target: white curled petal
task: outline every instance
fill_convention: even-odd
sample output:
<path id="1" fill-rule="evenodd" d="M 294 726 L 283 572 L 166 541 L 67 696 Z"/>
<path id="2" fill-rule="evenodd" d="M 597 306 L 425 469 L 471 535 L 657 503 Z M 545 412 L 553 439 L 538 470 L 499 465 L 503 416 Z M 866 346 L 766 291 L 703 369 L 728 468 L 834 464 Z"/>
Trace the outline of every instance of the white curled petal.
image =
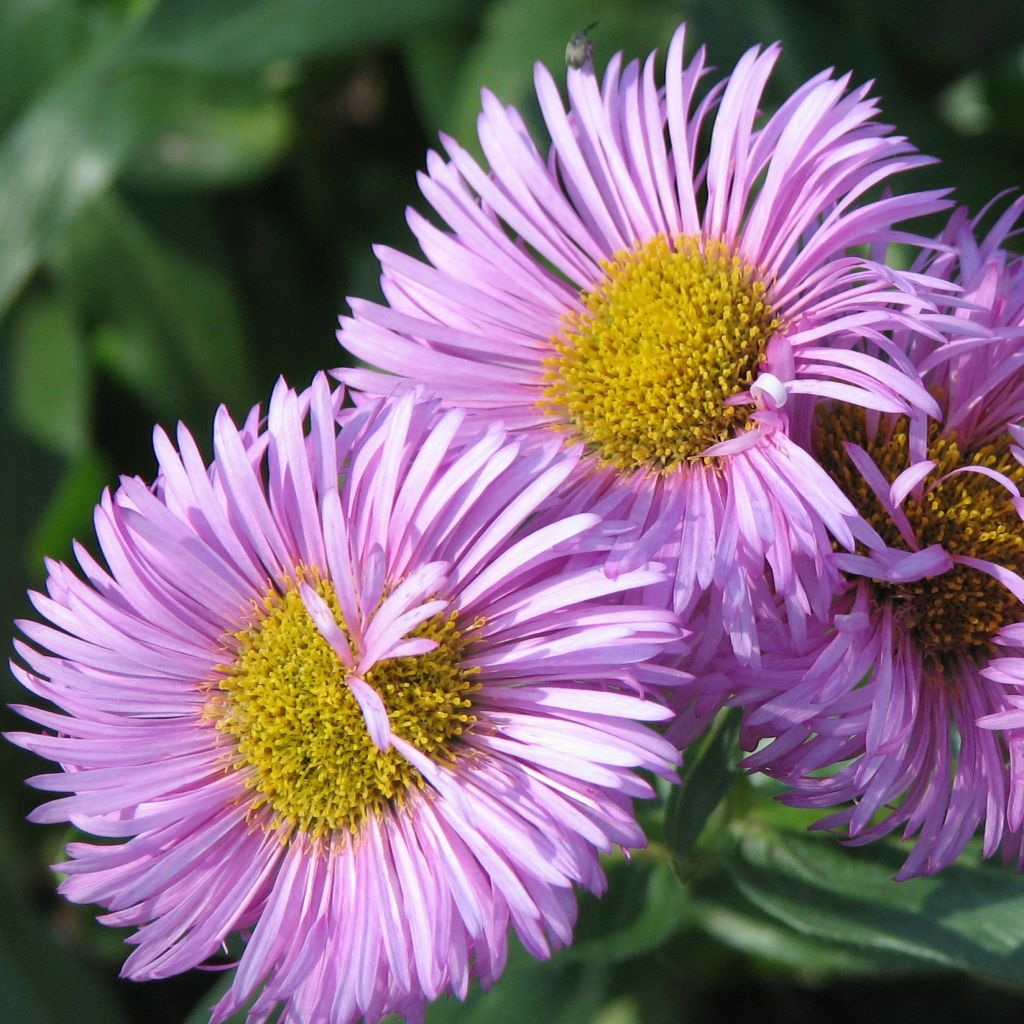
<path id="1" fill-rule="evenodd" d="M 759 406 L 771 410 L 782 408 L 788 400 L 788 392 L 784 383 L 772 373 L 766 372 L 759 375 L 757 379 L 750 385 L 750 393 Z"/>

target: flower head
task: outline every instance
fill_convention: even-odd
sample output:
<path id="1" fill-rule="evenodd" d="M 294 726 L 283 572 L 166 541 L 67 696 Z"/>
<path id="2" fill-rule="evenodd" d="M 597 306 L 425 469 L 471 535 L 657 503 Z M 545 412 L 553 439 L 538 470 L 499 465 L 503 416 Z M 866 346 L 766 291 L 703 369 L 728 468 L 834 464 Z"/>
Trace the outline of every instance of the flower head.
<path id="1" fill-rule="evenodd" d="M 553 445 L 526 451 L 495 428 L 463 447 L 457 440 L 463 416 L 407 396 L 388 407 L 367 404 L 338 423 L 338 401 L 321 376 L 306 393 L 276 388 L 264 423 L 256 410 L 241 430 L 221 411 L 209 468 L 184 428 L 176 444 L 156 434 L 160 474 L 154 488 L 128 478 L 96 508 L 95 524 L 106 567 L 78 548 L 82 577 L 64 564 L 50 563 L 47 593 L 32 596 L 41 621 L 24 621 L 15 672 L 26 688 L 59 710 L 18 709 L 47 732 L 14 734 L 13 741 L 61 764 L 61 771 L 31 780 L 39 789 L 68 793 L 34 812 L 37 822 L 66 821 L 106 841 L 70 843 L 62 891 L 70 900 L 104 904 L 106 923 L 138 927 L 124 973 L 139 980 L 168 976 L 207 961 L 238 930 L 248 936 L 231 988 L 213 1011 L 221 1021 L 255 996 L 248 1020 L 264 1021 L 283 1004 L 282 1022 L 339 1024 L 396 1013 L 419 1021 L 426 1001 L 447 990 L 463 997 L 474 974 L 488 985 L 502 972 L 509 926 L 537 957 L 570 940 L 575 913 L 573 884 L 602 889 L 599 852 L 645 842 L 631 812 L 631 799 L 651 794 L 636 768 L 671 777 L 678 754 L 646 725 L 670 713 L 646 691 L 674 679 L 647 661 L 681 639 L 673 614 L 618 603 L 614 596 L 661 579 L 647 566 L 611 579 L 603 569 L 612 528 L 591 514 L 536 517 L 538 507 L 572 470 L 578 457 Z"/>
<path id="2" fill-rule="evenodd" d="M 1024 204 L 1018 200 L 979 242 L 964 210 L 956 211 L 925 264 L 929 273 L 944 275 L 961 289 L 950 311 L 966 328 L 959 340 L 940 345 L 911 331 L 897 338 L 941 404 L 942 422 L 871 414 L 825 402 L 819 409 L 813 433 L 814 453 L 863 515 L 858 552 L 834 557 L 846 581 L 830 605 L 829 626 L 815 625 L 801 645 L 780 629 L 765 645 L 759 676 L 741 672 L 739 700 L 746 708 L 747 767 L 765 770 L 790 785 L 785 800 L 803 807 L 837 807 L 818 826 L 843 829 L 850 842 L 865 843 L 898 829 L 917 841 L 898 877 L 937 871 L 951 863 L 983 822 L 985 855 L 998 851 L 1020 862 L 1024 844 L 1024 696 L 1024 498 L 1024 436 L 1019 425 L 1024 409 L 1024 261 L 1001 248 Z"/>
<path id="3" fill-rule="evenodd" d="M 585 446 L 586 457 L 574 480 L 647 530 L 648 541 L 633 551 L 670 560 L 675 575 L 668 603 L 687 613 L 713 589 L 707 628 L 728 634 L 738 656 L 756 659 L 756 610 L 770 600 L 766 569 L 795 616 L 809 613 L 827 588 L 829 535 L 850 547 L 852 507 L 821 469 L 789 438 L 790 411 L 810 396 L 827 396 L 891 415 L 938 410 L 905 357 L 894 351 L 885 333 L 930 303 L 914 293 L 922 278 L 906 278 L 856 254 L 855 249 L 901 238 L 894 224 L 944 206 L 936 192 L 870 198 L 879 183 L 927 161 L 880 122 L 866 88 L 848 90 L 848 79 L 819 73 L 767 117 L 758 109 L 779 49 L 750 50 L 726 79 L 699 96 L 706 70 L 702 50 L 686 65 L 682 27 L 669 47 L 664 87 L 655 80 L 655 56 L 623 66 L 616 56 L 599 84 L 590 65 L 568 69 L 568 113 L 549 72 L 537 66 L 536 91 L 553 145 L 546 156 L 533 144 L 520 116 L 485 92 L 478 137 L 491 169 L 488 174 L 454 140 L 442 139 L 449 159 L 431 153 L 421 190 L 448 232 L 412 212 L 409 221 L 428 262 L 380 248 L 386 306 L 355 300 L 338 337 L 353 354 L 387 373 L 363 369 L 337 371 L 353 387 L 381 396 L 416 381 L 478 420 L 500 419 L 512 428 Z"/>

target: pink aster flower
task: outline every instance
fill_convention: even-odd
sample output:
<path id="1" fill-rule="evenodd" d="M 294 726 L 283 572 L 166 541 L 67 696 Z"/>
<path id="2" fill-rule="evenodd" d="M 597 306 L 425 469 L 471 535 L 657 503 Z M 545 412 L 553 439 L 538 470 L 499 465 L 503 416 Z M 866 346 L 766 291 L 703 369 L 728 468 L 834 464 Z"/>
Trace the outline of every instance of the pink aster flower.
<path id="1" fill-rule="evenodd" d="M 816 827 L 838 829 L 852 844 L 866 843 L 898 830 L 915 844 L 897 878 L 936 872 L 952 862 L 982 824 L 986 857 L 998 851 L 1021 864 L 1024 847 L 1024 656 L 1024 464 L 1024 261 L 1001 248 L 1024 207 L 1019 199 L 979 242 L 964 210 L 956 212 L 923 267 L 956 283 L 962 290 L 951 312 L 965 327 L 963 338 L 943 345 L 913 333 L 898 338 L 943 408 L 942 423 L 870 414 L 828 403 L 818 411 L 812 449 L 865 517 L 862 548 L 834 559 L 846 580 L 829 607 L 829 626 L 815 625 L 802 645 L 781 629 L 766 639 L 759 673 L 740 671 L 738 701 L 746 707 L 744 746 L 755 751 L 744 764 L 777 777 L 790 786 L 785 802 L 808 808 L 834 808 Z"/>
<path id="2" fill-rule="evenodd" d="M 207 468 L 188 432 L 154 438 L 160 471 L 155 488 L 128 478 L 96 508 L 95 524 L 106 567 L 78 548 L 82 576 L 63 564 L 50 563 L 47 593 L 32 595 L 41 620 L 23 622 L 15 673 L 27 689 L 59 709 L 18 708 L 47 732 L 14 734 L 14 742 L 60 764 L 62 770 L 30 780 L 39 789 L 70 793 L 38 808 L 34 821 L 67 822 L 105 841 L 70 843 L 61 891 L 73 901 L 103 904 L 106 924 L 137 927 L 123 973 L 138 980 L 165 977 L 204 963 L 237 931 L 247 938 L 231 987 L 212 1012 L 222 1021 L 255 997 L 247 1020 L 312 1024 L 375 1021 L 391 1013 L 421 1021 L 426 1001 L 448 991 L 464 998 L 472 975 L 488 986 L 503 970 L 508 927 L 538 958 L 570 940 L 575 913 L 574 884 L 601 891 L 600 852 L 644 844 L 630 801 L 652 794 L 637 768 L 671 778 L 678 755 L 648 724 L 669 714 L 644 691 L 673 679 L 647 661 L 681 638 L 671 613 L 617 604 L 613 596 L 660 578 L 646 566 L 612 579 L 602 569 L 610 531 L 595 515 L 575 514 L 535 525 L 534 512 L 577 463 L 556 445 L 529 450 L 494 428 L 463 449 L 454 444 L 463 417 L 407 397 L 384 409 L 368 404 L 337 426 L 337 403 L 322 376 L 304 395 L 277 387 L 263 423 L 257 409 L 239 430 L 223 410 L 215 420 L 215 461 Z"/>
<path id="3" fill-rule="evenodd" d="M 408 219 L 426 260 L 379 248 L 387 306 L 353 299 L 338 338 L 351 353 L 378 369 L 340 369 L 337 376 L 368 394 L 389 395 L 418 382 L 478 422 L 499 418 L 511 428 L 585 447 L 575 508 L 593 500 L 644 527 L 647 541 L 623 555 L 623 567 L 657 552 L 673 572 L 669 604 L 686 614 L 713 589 L 706 629 L 728 636 L 741 659 L 757 658 L 756 610 L 769 600 L 766 568 L 794 617 L 809 613 L 827 591 L 830 536 L 848 547 L 855 543 L 846 520 L 855 511 L 824 472 L 789 436 L 791 409 L 810 396 L 825 396 L 891 415 L 939 411 L 906 358 L 888 342 L 884 333 L 905 323 L 904 309 L 929 305 L 913 293 L 922 283 L 863 258 L 854 250 L 902 238 L 893 225 L 946 206 L 937 192 L 876 197 L 880 184 L 927 161 L 879 121 L 867 87 L 848 89 L 848 79 L 823 72 L 802 85 L 769 116 L 758 109 L 780 48 L 747 51 L 729 77 L 700 95 L 706 71 L 703 49 L 687 65 L 682 27 L 670 42 L 664 86 L 655 79 L 655 56 L 625 65 L 615 56 L 600 83 L 589 64 L 568 70 L 568 112 L 548 71 L 536 68 L 536 92 L 552 143 L 546 155 L 533 143 L 520 115 L 485 91 L 478 133 L 489 171 L 450 138 L 441 139 L 448 158 L 430 153 L 421 192 L 448 231 L 412 211 Z"/>

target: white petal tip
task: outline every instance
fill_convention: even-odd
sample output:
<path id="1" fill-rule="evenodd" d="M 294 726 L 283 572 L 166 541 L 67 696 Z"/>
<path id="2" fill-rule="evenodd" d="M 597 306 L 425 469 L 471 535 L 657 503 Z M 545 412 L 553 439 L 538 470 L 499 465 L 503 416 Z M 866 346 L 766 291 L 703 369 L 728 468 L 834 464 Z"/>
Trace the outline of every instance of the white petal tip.
<path id="1" fill-rule="evenodd" d="M 782 408 L 788 400 L 788 393 L 782 381 L 773 374 L 767 372 L 760 375 L 753 383 L 750 388 L 750 392 L 758 406 L 771 410 Z"/>

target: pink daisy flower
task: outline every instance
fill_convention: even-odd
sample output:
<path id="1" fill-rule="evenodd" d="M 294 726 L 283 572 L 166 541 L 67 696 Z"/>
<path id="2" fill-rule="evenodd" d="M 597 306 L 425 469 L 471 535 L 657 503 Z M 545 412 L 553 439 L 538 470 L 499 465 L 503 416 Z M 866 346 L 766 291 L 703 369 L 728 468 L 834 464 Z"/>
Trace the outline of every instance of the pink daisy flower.
<path id="1" fill-rule="evenodd" d="M 68 793 L 33 812 L 36 822 L 69 822 L 105 841 L 70 843 L 61 891 L 71 900 L 106 906 L 105 923 L 138 927 L 123 973 L 138 980 L 165 977 L 205 963 L 238 931 L 247 939 L 230 989 L 213 1010 L 213 1021 L 225 1019 L 256 996 L 247 1020 L 302 1024 L 376 1021 L 391 1013 L 422 1021 L 426 1001 L 446 991 L 463 998 L 473 975 L 489 986 L 504 968 L 508 927 L 538 958 L 570 940 L 575 914 L 574 885 L 603 889 L 599 853 L 645 843 L 630 802 L 653 792 L 637 769 L 671 778 L 679 755 L 647 725 L 670 714 L 644 691 L 681 678 L 646 662 L 682 637 L 673 614 L 615 603 L 614 596 L 660 579 L 647 566 L 611 579 L 602 569 L 611 528 L 587 513 L 534 523 L 537 506 L 570 474 L 578 458 L 552 444 L 530 450 L 493 428 L 462 449 L 454 444 L 463 416 L 406 397 L 389 407 L 363 406 L 337 427 L 338 399 L 321 376 L 304 395 L 277 387 L 263 423 L 256 409 L 240 430 L 223 410 L 216 419 L 213 464 L 207 468 L 188 432 L 154 438 L 160 471 L 155 488 L 128 478 L 96 508 L 95 524 L 106 567 L 78 548 L 81 577 L 64 564 L 50 563 L 47 593 L 32 596 L 41 621 L 23 621 L 15 673 L 27 689 L 59 710 L 18 709 L 48 732 L 13 734 L 14 742 L 60 764 L 62 770 L 30 780 L 39 789 Z"/>
<path id="2" fill-rule="evenodd" d="M 985 856 L 999 851 L 1020 863 L 1024 844 L 1024 505 L 1020 490 L 1024 477 L 1024 261 L 1001 248 L 1024 207 L 1018 200 L 979 243 L 965 212 L 957 210 L 924 267 L 963 288 L 953 313 L 979 336 L 940 345 L 915 333 L 898 338 L 942 406 L 943 422 L 913 421 L 828 404 L 818 411 L 812 449 L 866 519 L 861 550 L 834 558 L 846 581 L 829 607 L 830 626 L 815 625 L 799 646 L 783 629 L 766 639 L 759 673 L 740 671 L 737 701 L 746 707 L 744 746 L 757 750 L 744 763 L 783 780 L 790 788 L 785 801 L 801 807 L 836 808 L 815 827 L 838 829 L 855 845 L 898 831 L 916 842 L 897 878 L 936 872 L 952 862 L 983 823 Z"/>
<path id="3" fill-rule="evenodd" d="M 800 87 L 770 116 L 758 111 L 780 48 L 748 51 L 728 78 L 699 95 L 706 69 L 703 49 L 686 64 L 682 26 L 669 46 L 664 86 L 655 81 L 656 55 L 624 66 L 617 54 L 599 83 L 588 63 L 568 70 L 568 113 L 548 70 L 536 68 L 536 93 L 553 144 L 546 155 L 536 147 L 518 113 L 484 92 L 478 134 L 489 172 L 452 139 L 441 139 L 448 159 L 431 152 L 419 183 L 444 231 L 413 210 L 408 220 L 427 260 L 379 248 L 387 306 L 353 299 L 338 336 L 343 346 L 372 367 L 337 370 L 338 377 L 369 395 L 390 395 L 418 382 L 476 421 L 499 419 L 511 428 L 585 447 L 575 508 L 595 499 L 645 528 L 647 540 L 622 561 L 658 554 L 673 570 L 670 605 L 686 615 L 711 588 L 717 593 L 707 629 L 729 635 L 740 658 L 756 658 L 756 610 L 769 600 L 765 566 L 794 616 L 809 613 L 827 590 L 829 536 L 850 547 L 852 507 L 814 461 L 789 439 L 790 410 L 809 396 L 826 396 L 892 415 L 939 411 L 906 359 L 883 333 L 905 323 L 904 308 L 928 305 L 912 292 L 920 283 L 859 256 L 856 248 L 901 239 L 894 224 L 947 206 L 934 191 L 871 198 L 891 177 L 930 161 L 876 120 L 877 107 L 866 86 L 849 91 L 847 78 L 823 72 Z"/>

